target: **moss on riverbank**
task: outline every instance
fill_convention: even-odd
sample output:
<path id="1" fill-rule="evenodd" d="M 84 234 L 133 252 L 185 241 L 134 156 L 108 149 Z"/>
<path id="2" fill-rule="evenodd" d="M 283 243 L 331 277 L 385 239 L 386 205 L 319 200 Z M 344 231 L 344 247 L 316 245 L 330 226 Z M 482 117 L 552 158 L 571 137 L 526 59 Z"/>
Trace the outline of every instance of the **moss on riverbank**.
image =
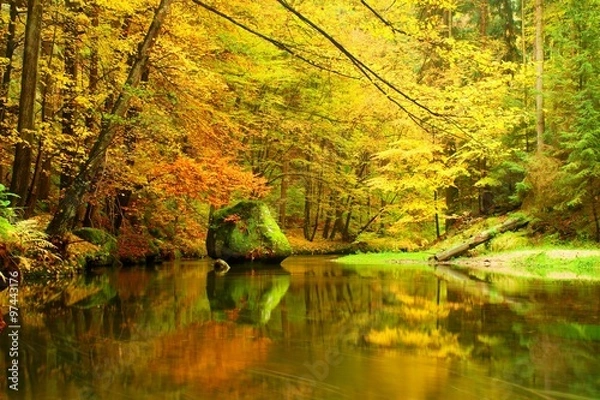
<path id="1" fill-rule="evenodd" d="M 424 252 L 384 252 L 380 253 L 365 253 L 349 255 L 341 257 L 334 261 L 345 264 L 362 265 L 378 265 L 406 263 L 414 263 L 427 264 L 429 258 L 431 254 Z"/>
<path id="2" fill-rule="evenodd" d="M 600 281 L 600 250 L 556 248 L 549 249 L 530 249 L 497 253 L 469 258 L 461 258 L 445 264 L 450 265 L 456 265 L 463 268 L 489 273 L 520 277 L 553 280 L 589 280 Z M 368 266 L 372 265 L 412 263 L 427 263 L 431 253 L 426 252 L 402 253 L 387 252 L 350 255 L 337 258 L 336 262 L 347 264 Z"/>
<path id="3" fill-rule="evenodd" d="M 589 280 L 600 281 L 600 250 L 561 248 L 540 248 L 538 249 L 529 249 L 484 255 L 476 257 L 459 259 L 451 263 L 473 269 L 506 275 L 553 280 Z"/>

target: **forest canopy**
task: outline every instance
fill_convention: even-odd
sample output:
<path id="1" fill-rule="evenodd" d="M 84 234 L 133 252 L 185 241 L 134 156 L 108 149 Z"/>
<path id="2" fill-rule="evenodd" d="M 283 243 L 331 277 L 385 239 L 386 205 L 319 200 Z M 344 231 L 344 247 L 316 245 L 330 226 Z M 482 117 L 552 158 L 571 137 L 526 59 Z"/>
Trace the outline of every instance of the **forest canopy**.
<path id="1" fill-rule="evenodd" d="M 157 240 L 191 253 L 202 245 L 210 211 L 241 198 L 264 198 L 286 231 L 298 230 L 308 240 L 320 238 L 352 240 L 361 235 L 393 235 L 416 247 L 430 242 L 465 219 L 523 208 L 535 216 L 539 230 L 568 237 L 600 238 L 598 203 L 600 192 L 599 64 L 600 9 L 598 1 L 452 0 L 249 1 L 187 0 L 17 0 L 0 2 L 0 137 L 0 180 L 20 218 L 50 213 L 49 235 L 60 235 L 79 227 L 98 227 L 126 239 Z"/>

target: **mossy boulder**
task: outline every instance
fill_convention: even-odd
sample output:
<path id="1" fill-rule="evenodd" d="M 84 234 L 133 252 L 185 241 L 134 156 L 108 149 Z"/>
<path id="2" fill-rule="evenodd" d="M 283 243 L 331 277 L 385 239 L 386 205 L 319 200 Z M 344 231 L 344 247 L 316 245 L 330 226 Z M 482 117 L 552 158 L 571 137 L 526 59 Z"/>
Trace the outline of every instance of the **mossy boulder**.
<path id="1" fill-rule="evenodd" d="M 89 242 L 95 245 L 102 246 L 106 246 L 108 250 L 112 251 L 116 250 L 116 245 L 117 241 L 114 236 L 102 230 L 94 228 L 85 227 L 83 228 L 76 229 L 73 233 L 80 238 Z"/>
<path id="2" fill-rule="evenodd" d="M 230 263 L 235 263 L 251 261 L 257 261 L 273 263 L 279 263 L 291 254 L 292 250 L 290 244 L 272 216 L 267 205 L 258 201 L 241 201 L 235 205 L 218 210 L 213 214 L 207 235 L 206 245 L 208 255 L 213 258 L 220 258 Z"/>
<path id="3" fill-rule="evenodd" d="M 77 237 L 98 247 L 98 251 L 82 251 L 79 255 L 86 259 L 82 262 L 88 267 L 105 266 L 114 264 L 116 260 L 115 255 L 117 248 L 117 239 L 109 233 L 99 229 L 86 227 L 77 229 L 72 233 Z"/>

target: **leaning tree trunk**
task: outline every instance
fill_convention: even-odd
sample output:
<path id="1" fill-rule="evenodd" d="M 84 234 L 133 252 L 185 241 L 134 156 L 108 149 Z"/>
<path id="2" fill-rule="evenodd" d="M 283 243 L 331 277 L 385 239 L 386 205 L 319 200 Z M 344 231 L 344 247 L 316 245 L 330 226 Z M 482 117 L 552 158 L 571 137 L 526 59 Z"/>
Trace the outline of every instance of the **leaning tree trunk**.
<path id="1" fill-rule="evenodd" d="M 94 177 L 98 172 L 108 149 L 116 134 L 117 121 L 124 117 L 135 89 L 139 86 L 143 73 L 147 66 L 149 54 L 159 34 L 162 25 L 166 17 L 168 8 L 173 0 L 161 0 L 150 26 L 143 41 L 140 45 L 126 81 L 114 105 L 110 116 L 102 121 L 102 127 L 86 161 L 59 203 L 58 211 L 48 226 L 47 231 L 48 235 L 59 235 L 67 232 L 80 204 Z"/>
<path id="2" fill-rule="evenodd" d="M 490 240 L 498 234 L 513 230 L 516 230 L 527 225 L 529 221 L 521 219 L 509 219 L 509 220 L 500 225 L 494 227 L 488 230 L 482 232 L 471 238 L 467 241 L 447 250 L 438 253 L 431 258 L 437 262 L 442 262 L 458 256 L 477 246 Z"/>

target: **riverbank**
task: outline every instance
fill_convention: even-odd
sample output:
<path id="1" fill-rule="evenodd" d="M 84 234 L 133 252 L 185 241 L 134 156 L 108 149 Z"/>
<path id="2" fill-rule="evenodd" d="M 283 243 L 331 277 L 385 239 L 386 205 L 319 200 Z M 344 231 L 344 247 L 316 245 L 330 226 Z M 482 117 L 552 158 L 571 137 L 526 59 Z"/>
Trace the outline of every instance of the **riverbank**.
<path id="1" fill-rule="evenodd" d="M 555 280 L 589 280 L 600 281 L 600 250 L 588 249 L 547 248 L 528 249 L 494 253 L 472 257 L 459 258 L 443 264 L 460 266 L 460 267 L 483 272 L 528 278 Z M 351 255 L 338 258 L 336 262 L 358 265 L 372 265 L 412 263 L 427 263 L 432 254 L 427 252 L 401 253 L 388 252 L 384 253 Z"/>

